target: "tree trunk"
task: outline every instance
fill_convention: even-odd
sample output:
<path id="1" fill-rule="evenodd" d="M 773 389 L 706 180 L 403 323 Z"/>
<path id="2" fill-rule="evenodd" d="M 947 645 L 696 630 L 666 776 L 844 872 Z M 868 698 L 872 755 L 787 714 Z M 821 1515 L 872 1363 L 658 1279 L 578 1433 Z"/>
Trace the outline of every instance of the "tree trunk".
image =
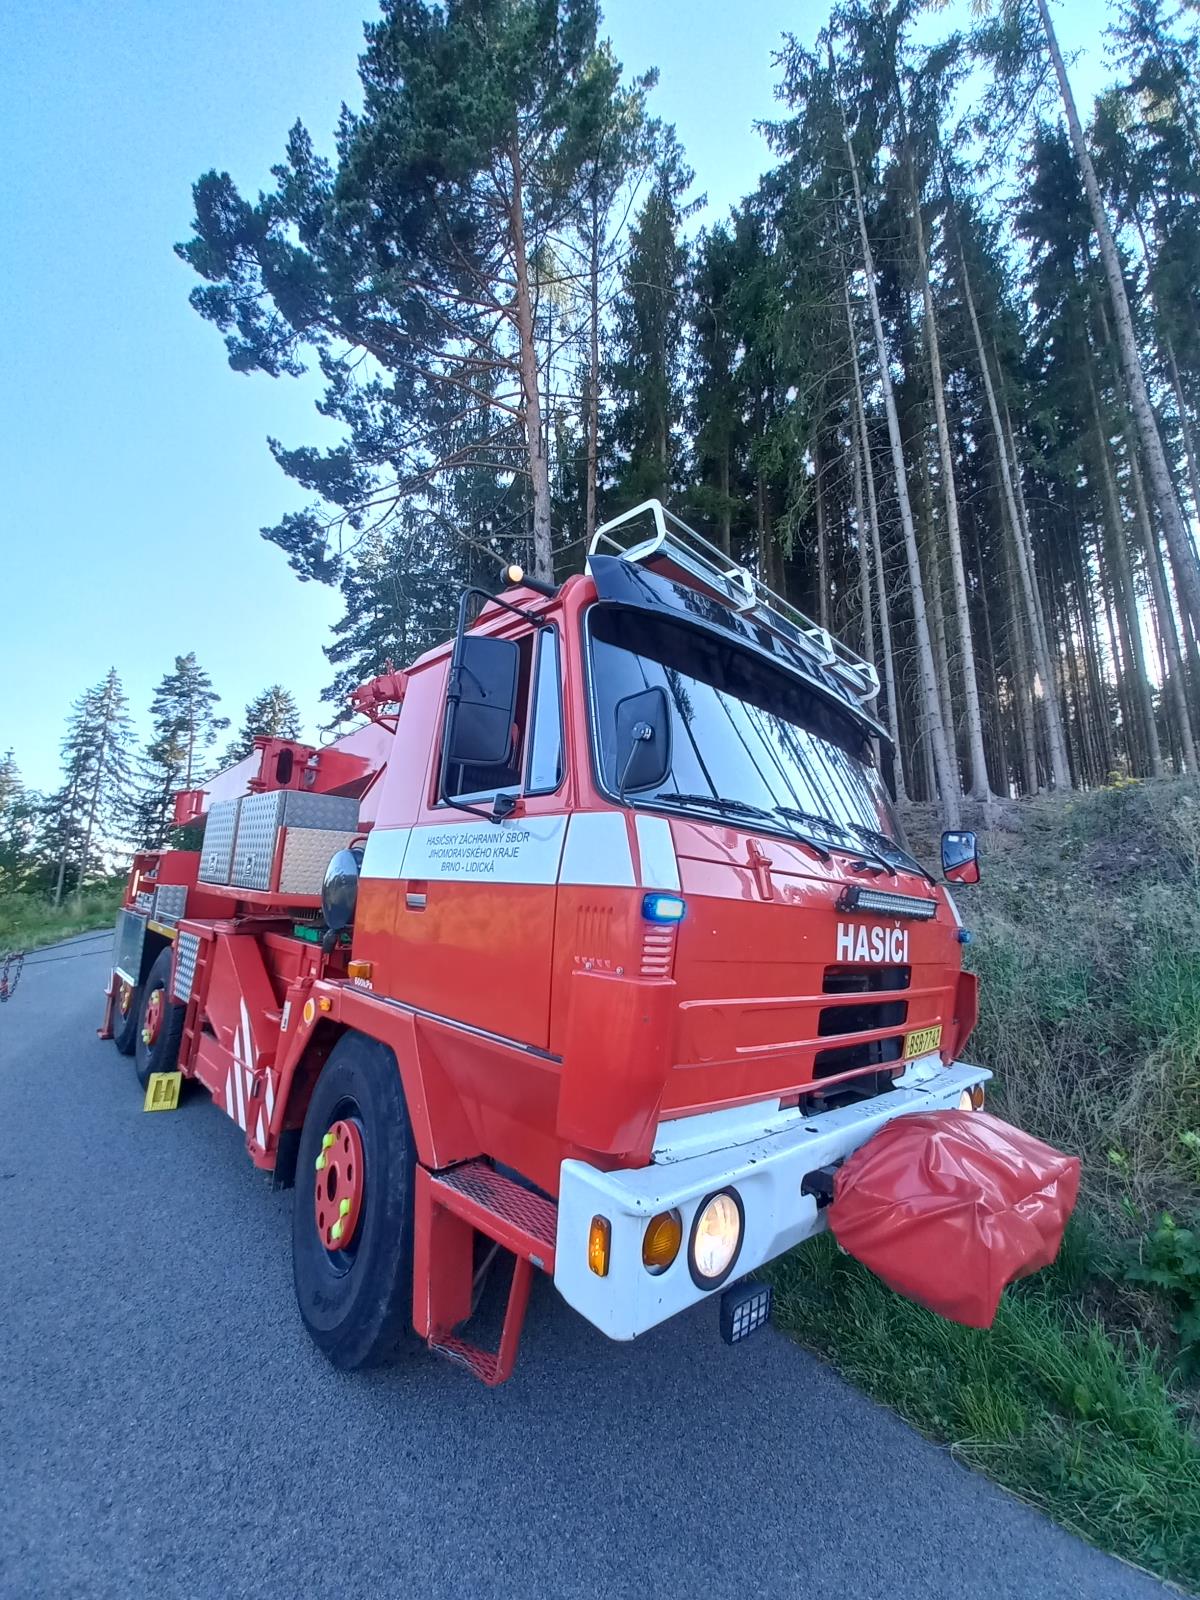
<path id="1" fill-rule="evenodd" d="M 1016 443 L 1006 400 L 1004 411 L 1005 435 L 1000 442 L 1011 468 L 1017 521 L 1014 531 L 1014 545 L 1017 569 L 1025 599 L 1028 626 L 1035 667 L 1043 685 L 1043 704 L 1051 775 L 1056 788 L 1070 788 L 1070 773 L 1057 691 L 1057 663 L 1051 652 L 1045 629 L 1043 609 L 1037 583 L 1031 533 L 1017 458 Z"/>
<path id="2" fill-rule="evenodd" d="M 598 196 L 594 190 L 591 199 L 591 225 L 589 241 L 589 353 L 586 431 L 586 479 L 585 544 L 589 547 L 597 522 L 598 428 L 599 383 L 599 276 L 600 232 Z"/>
<path id="3" fill-rule="evenodd" d="M 896 489 L 909 572 L 920 681 L 928 739 L 944 817 L 949 828 L 957 827 L 960 815 L 961 787 L 942 716 L 914 522 L 908 491 L 902 441 L 876 285 L 874 261 L 868 233 L 856 156 L 838 91 L 844 141 L 851 173 L 870 310 L 888 427 Z M 830 71 L 836 85 L 836 75 L 830 46 Z"/>
<path id="4" fill-rule="evenodd" d="M 874 662 L 875 656 L 868 536 L 864 511 L 862 462 L 861 450 L 855 429 L 852 448 L 855 528 L 858 559 L 862 654 L 867 661 Z"/>
<path id="5" fill-rule="evenodd" d="M 523 175 L 519 139 L 515 132 L 510 151 L 513 185 L 510 218 L 513 239 L 516 292 L 515 318 L 518 336 L 524 419 L 533 499 L 534 576 L 548 582 L 553 580 L 553 565 L 549 476 L 542 431 L 538 365 L 524 223 Z"/>
<path id="6" fill-rule="evenodd" d="M 1162 761 L 1157 728 L 1146 669 L 1144 642 L 1137 602 L 1137 596 L 1123 516 L 1112 471 L 1110 448 L 1103 421 L 1091 359 L 1086 362 L 1088 384 L 1092 405 L 1096 442 L 1109 530 L 1109 543 L 1114 559 L 1114 575 L 1118 601 L 1118 626 L 1123 624 L 1122 643 L 1149 770 L 1152 776 L 1162 776 Z"/>
<path id="7" fill-rule="evenodd" d="M 1195 744 L 1185 689 L 1184 666 L 1157 539 L 1152 525 L 1134 440 L 1127 428 L 1125 436 L 1135 508 L 1150 580 L 1160 642 L 1165 656 L 1164 693 L 1171 705 L 1182 762 L 1189 772 L 1195 772 Z"/>
<path id="8" fill-rule="evenodd" d="M 719 467 L 719 484 L 722 500 L 718 529 L 719 546 L 727 556 L 731 556 L 731 524 L 732 518 L 730 500 L 730 451 L 728 437 L 722 445 Z"/>
<path id="9" fill-rule="evenodd" d="M 847 280 L 844 284 L 844 297 L 850 346 L 855 397 L 855 419 L 859 455 L 862 460 L 876 589 L 879 599 L 880 629 L 884 669 L 884 684 L 887 701 L 888 724 L 893 746 L 893 778 L 897 799 L 904 802 L 907 798 L 904 762 L 901 745 L 895 664 L 889 600 L 885 578 L 873 466 L 871 460 L 858 354 L 857 335 Z"/>
<path id="10" fill-rule="evenodd" d="M 1059 789 L 1070 788 L 1069 767 L 1048 656 L 1038 614 L 1037 598 L 1029 569 L 1029 556 L 1024 547 L 1024 531 L 1007 441 L 1002 425 L 988 358 L 982 338 L 965 256 L 960 239 L 959 258 L 963 289 L 993 433 L 1005 507 L 1017 562 L 1017 571 L 1026 610 L 1035 668 L 1045 687 L 1044 711 L 1053 783 Z"/>
<path id="11" fill-rule="evenodd" d="M 911 151 L 907 152 L 907 161 L 917 254 L 917 264 L 925 316 L 925 328 L 946 520 L 946 535 L 950 558 L 955 617 L 961 654 L 961 672 L 965 697 L 968 748 L 970 757 L 972 799 L 985 802 L 990 796 L 977 677 L 950 439 L 943 388 L 941 353 L 920 201 Z"/>
<path id="12" fill-rule="evenodd" d="M 1195 616 L 1200 616 L 1200 570 L 1183 520 L 1157 422 L 1149 398 L 1118 253 L 1061 54 L 1045 0 L 1036 0 L 1067 120 L 1070 137 L 1086 191 L 1116 323 L 1117 343 L 1129 398 L 1148 477 L 1150 490 L 1176 569 L 1181 598 Z"/>
<path id="13" fill-rule="evenodd" d="M 829 614 L 829 588 L 828 539 L 823 488 L 824 455 L 819 441 L 814 449 L 815 483 L 814 487 L 816 520 L 818 581 L 818 619 L 822 627 L 828 631 L 830 627 Z"/>

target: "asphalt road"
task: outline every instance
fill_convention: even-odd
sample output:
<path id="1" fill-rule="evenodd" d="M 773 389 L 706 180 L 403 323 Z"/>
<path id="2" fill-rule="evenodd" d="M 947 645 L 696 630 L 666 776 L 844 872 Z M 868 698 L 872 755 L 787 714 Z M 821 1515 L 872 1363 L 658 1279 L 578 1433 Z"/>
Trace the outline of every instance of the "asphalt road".
<path id="1" fill-rule="evenodd" d="M 730 1351 L 717 1338 L 715 1306 L 702 1306 L 629 1346 L 612 1345 L 538 1285 L 515 1378 L 495 1392 L 431 1355 L 370 1374 L 338 1375 L 308 1343 L 293 1307 L 289 1254 L 290 1194 L 272 1194 L 244 1156 L 234 1124 L 202 1097 L 173 1114 L 143 1115 L 131 1063 L 95 1037 L 107 947 L 92 941 L 31 957 L 14 998 L 0 1009 L 0 1352 L 0 1591 L 5 1597 L 278 1595 L 614 1597 L 1004 1597 L 1144 1597 L 1168 1591 L 1089 1548 L 955 1462 L 771 1330 Z"/>

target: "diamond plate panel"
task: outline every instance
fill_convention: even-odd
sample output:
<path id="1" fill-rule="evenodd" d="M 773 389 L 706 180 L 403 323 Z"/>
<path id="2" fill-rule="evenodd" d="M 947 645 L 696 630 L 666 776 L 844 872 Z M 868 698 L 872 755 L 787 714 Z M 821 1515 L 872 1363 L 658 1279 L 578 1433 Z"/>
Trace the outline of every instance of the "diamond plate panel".
<path id="1" fill-rule="evenodd" d="M 311 895 L 320 893 L 329 861 L 335 852 L 348 846 L 355 835 L 351 832 L 327 829 L 289 827 L 286 833 L 280 869 L 279 890 L 283 894 Z"/>
<path id="2" fill-rule="evenodd" d="M 123 909 L 118 912 L 115 928 L 113 966 L 124 980 L 133 985 L 140 983 L 142 954 L 146 927 L 146 919 L 133 910 Z"/>
<path id="3" fill-rule="evenodd" d="M 244 797 L 241 804 L 232 868 L 228 881 L 232 885 L 258 891 L 269 890 L 282 791 L 272 791 Z"/>
<path id="4" fill-rule="evenodd" d="M 215 804 L 207 814 L 198 877 L 205 882 L 226 884 L 230 882 L 231 867 L 241 799 L 235 799 Z"/>
<path id="5" fill-rule="evenodd" d="M 199 936 L 186 932 L 180 932 L 176 942 L 176 956 L 173 981 L 173 991 L 177 1001 L 184 1004 L 190 999 L 200 941 Z"/>
<path id="6" fill-rule="evenodd" d="M 280 791 L 278 797 L 282 802 L 277 825 L 293 828 L 320 829 L 354 832 L 358 825 L 359 802 L 351 798 L 298 791 Z"/>
<path id="7" fill-rule="evenodd" d="M 230 883 L 235 886 L 260 891 L 274 890 L 271 879 L 278 829 L 286 826 L 290 840 L 293 833 L 314 831 L 352 836 L 358 821 L 358 801 L 342 797 L 310 794 L 298 791 L 270 791 L 242 798 Z M 314 887 L 285 889 L 281 881 L 278 892 L 317 893 L 320 887 L 319 879 Z M 343 841 L 339 840 L 326 854 L 321 863 L 321 877 L 329 856 Z M 304 882 L 311 883 L 311 873 L 307 865 L 303 872 Z"/>
<path id="8" fill-rule="evenodd" d="M 157 886 L 154 902 L 153 919 L 166 926 L 174 926 L 185 913 L 187 894 L 187 885 L 166 884 Z"/>

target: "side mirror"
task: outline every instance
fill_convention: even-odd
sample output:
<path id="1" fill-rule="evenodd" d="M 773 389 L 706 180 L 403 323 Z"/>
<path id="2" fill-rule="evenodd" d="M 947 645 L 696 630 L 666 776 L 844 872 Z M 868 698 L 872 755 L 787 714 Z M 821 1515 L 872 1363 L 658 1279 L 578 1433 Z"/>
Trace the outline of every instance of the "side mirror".
<path id="1" fill-rule="evenodd" d="M 671 722 L 667 695 L 662 687 L 652 687 L 625 697 L 617 703 L 615 710 L 616 736 L 616 766 L 618 794 L 659 787 L 669 774 L 671 766 Z"/>
<path id="2" fill-rule="evenodd" d="M 980 878 L 977 841 L 975 833 L 970 831 L 947 831 L 942 834 L 941 845 L 941 854 L 944 877 L 948 882 L 969 885 L 977 884 Z"/>
<path id="3" fill-rule="evenodd" d="M 481 766 L 502 765 L 509 758 L 516 707 L 520 648 L 515 641 L 476 635 L 464 635 L 459 642 L 456 674 L 452 677 L 446 733 L 445 763 Z"/>
<path id="4" fill-rule="evenodd" d="M 321 893 L 321 906 L 325 929 L 321 947 L 328 953 L 335 947 L 339 936 L 353 921 L 357 897 L 362 853 L 342 848 L 333 854 L 329 862 L 324 877 Z"/>

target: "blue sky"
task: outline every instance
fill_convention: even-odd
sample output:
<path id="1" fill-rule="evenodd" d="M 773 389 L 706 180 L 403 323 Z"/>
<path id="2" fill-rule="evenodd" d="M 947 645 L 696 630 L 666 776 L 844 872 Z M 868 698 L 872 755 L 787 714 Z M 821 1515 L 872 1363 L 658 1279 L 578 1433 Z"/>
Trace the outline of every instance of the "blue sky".
<path id="1" fill-rule="evenodd" d="M 232 0 L 206 7 L 138 0 L 100 6 L 93 0 L 7 0 L 0 77 L 0 140 L 5 153 L 0 298 L 4 329 L 0 429 L 4 527 L 0 545 L 0 752 L 12 746 L 28 783 L 49 789 L 57 781 L 59 737 L 72 698 L 116 665 L 141 732 L 153 687 L 177 654 L 195 649 L 236 724 L 246 700 L 274 680 L 295 691 L 311 736 L 321 719 L 317 695 L 332 674 L 320 649 L 340 611 L 335 591 L 297 581 L 257 530 L 303 500 L 267 453 L 269 433 L 292 445 L 321 440 L 312 385 L 230 373 L 218 334 L 187 306 L 193 276 L 171 250 L 189 231 L 191 182 L 208 167 L 226 168 L 249 191 L 264 183 L 297 116 L 324 143 L 343 100 L 356 98 L 356 61 L 367 0 Z M 811 39 L 827 16 L 825 0 L 607 0 L 606 29 L 629 70 L 660 67 L 653 111 L 675 125 L 712 214 L 720 215 L 753 185 L 768 158 L 753 121 L 774 115 L 771 54 L 785 28 Z M 1099 8 L 1073 1 L 1057 9 L 1063 46 L 1087 51 L 1074 68 L 1080 100 L 1099 83 Z"/>

